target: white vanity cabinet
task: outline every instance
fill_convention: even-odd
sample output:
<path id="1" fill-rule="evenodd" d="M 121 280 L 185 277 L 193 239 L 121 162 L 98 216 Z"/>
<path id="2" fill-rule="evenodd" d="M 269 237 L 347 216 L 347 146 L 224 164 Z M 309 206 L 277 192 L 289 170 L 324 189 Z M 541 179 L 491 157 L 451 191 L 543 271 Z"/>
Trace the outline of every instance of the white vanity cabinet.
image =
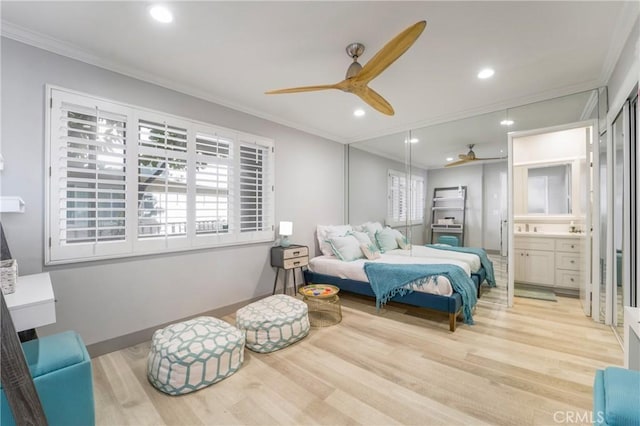
<path id="1" fill-rule="evenodd" d="M 553 286 L 555 282 L 555 259 L 554 242 L 552 239 L 533 237 L 523 237 L 517 236 L 514 241 L 515 249 L 515 281 L 519 282 L 544 285 Z"/>
<path id="2" fill-rule="evenodd" d="M 555 286 L 564 288 L 579 289 L 580 285 L 580 266 L 582 261 L 579 238 L 563 238 L 555 240 L 556 264 L 556 271 Z"/>
<path id="3" fill-rule="evenodd" d="M 529 235 L 516 235 L 514 241 L 515 263 L 515 281 L 517 282 L 555 287 L 576 290 L 580 287 L 581 243 L 580 237 L 566 236 L 559 237 L 554 235 L 544 234 L 534 236 Z"/>

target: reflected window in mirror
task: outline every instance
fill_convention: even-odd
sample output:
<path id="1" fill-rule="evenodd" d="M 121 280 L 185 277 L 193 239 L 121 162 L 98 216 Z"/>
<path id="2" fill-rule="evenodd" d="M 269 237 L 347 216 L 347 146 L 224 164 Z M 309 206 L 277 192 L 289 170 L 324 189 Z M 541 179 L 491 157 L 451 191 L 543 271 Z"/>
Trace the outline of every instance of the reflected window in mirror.
<path id="1" fill-rule="evenodd" d="M 527 185 L 528 201 L 528 214 L 562 215 L 572 213 L 571 202 L 571 165 L 568 164 L 543 167 L 531 168 L 528 169 Z"/>
<path id="2" fill-rule="evenodd" d="M 424 216 L 425 196 L 425 179 L 421 176 L 411 176 L 407 179 L 406 173 L 389 169 L 388 174 L 388 212 L 386 220 L 386 224 L 390 226 L 398 226 L 408 224 L 414 225 L 423 223 Z"/>

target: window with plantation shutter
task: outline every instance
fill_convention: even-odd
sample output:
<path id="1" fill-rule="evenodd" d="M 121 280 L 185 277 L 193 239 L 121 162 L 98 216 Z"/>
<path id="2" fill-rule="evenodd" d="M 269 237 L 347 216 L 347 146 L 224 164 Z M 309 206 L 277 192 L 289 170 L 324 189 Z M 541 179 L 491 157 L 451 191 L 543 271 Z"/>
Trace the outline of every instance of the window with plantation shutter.
<path id="1" fill-rule="evenodd" d="M 138 239 L 155 239 L 173 237 L 175 242 L 176 237 L 186 237 L 187 233 L 187 129 L 158 119 L 154 120 L 139 119 L 137 124 L 138 174 L 137 187 L 138 211 Z M 166 245 L 172 244 L 166 241 L 155 244 Z"/>
<path id="2" fill-rule="evenodd" d="M 386 224 L 390 226 L 398 226 L 408 224 L 414 225 L 423 223 L 425 200 L 425 185 L 424 178 L 420 176 L 409 176 L 408 180 L 406 173 L 393 170 L 388 170 L 388 195 Z"/>
<path id="3" fill-rule="evenodd" d="M 263 175 L 265 164 L 266 153 L 263 147 L 240 145 L 240 189 L 239 193 L 240 199 L 240 231 L 245 232 L 262 231 L 265 226 L 263 219 L 262 209 L 264 201 L 264 180 Z"/>
<path id="4" fill-rule="evenodd" d="M 273 213 L 274 205 L 273 166 L 274 162 L 273 141 L 240 132 L 53 87 L 48 87 L 47 134 L 47 151 L 49 170 L 46 188 L 46 263 L 50 264 L 149 254 L 233 244 L 274 241 Z"/>
<path id="5" fill-rule="evenodd" d="M 410 190 L 409 215 L 410 224 L 415 225 L 424 223 L 425 195 L 425 182 L 423 178 L 419 176 L 411 176 L 410 184 L 411 184 Z"/>
<path id="6" fill-rule="evenodd" d="M 84 99 L 72 96 L 64 100 L 58 99 L 50 105 L 53 112 L 49 118 L 53 130 L 51 137 L 56 140 L 49 152 L 51 161 L 50 180 L 56 183 L 55 191 L 51 193 L 52 203 L 50 210 L 51 221 L 56 225 L 50 236 L 50 245 L 57 248 L 57 255 L 74 259 L 83 257 L 87 252 L 93 255 L 108 255 L 123 249 L 129 249 L 131 236 L 127 234 L 126 197 L 127 150 L 128 110 L 99 102 L 88 103 Z"/>
<path id="7" fill-rule="evenodd" d="M 231 214 L 233 210 L 232 206 L 234 201 L 233 182 L 233 165 L 234 157 L 233 153 L 234 145 L 232 137 L 219 133 L 207 134 L 199 131 L 196 135 L 196 206 L 195 210 L 196 218 L 196 234 L 203 236 L 210 235 L 229 235 L 234 229 L 233 218 Z"/>

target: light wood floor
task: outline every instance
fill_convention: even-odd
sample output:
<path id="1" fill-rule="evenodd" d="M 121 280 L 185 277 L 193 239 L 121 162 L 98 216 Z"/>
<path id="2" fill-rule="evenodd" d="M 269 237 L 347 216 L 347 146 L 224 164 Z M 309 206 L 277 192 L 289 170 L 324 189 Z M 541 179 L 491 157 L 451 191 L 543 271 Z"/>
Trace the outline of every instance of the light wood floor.
<path id="1" fill-rule="evenodd" d="M 571 413 L 573 419 L 591 410 L 593 377 L 595 369 L 622 364 L 622 352 L 609 326 L 597 325 L 582 315 L 578 299 L 561 298 L 556 302 L 516 298 L 514 307 L 508 310 L 495 306 L 477 306 L 474 326 L 460 324 L 455 333 L 449 332 L 447 315 L 389 306 L 376 314 L 373 300 L 343 295 L 343 323 L 325 328 L 312 328 L 309 336 L 293 346 L 270 354 L 257 354 L 247 350 L 244 365 L 237 373 L 214 385 L 189 395 L 172 397 L 159 393 L 146 381 L 145 368 L 149 343 L 144 343 L 93 359 L 97 425 L 313 425 L 387 425 L 396 424 L 419 425 L 490 424 L 513 425 L 554 425 Z"/>

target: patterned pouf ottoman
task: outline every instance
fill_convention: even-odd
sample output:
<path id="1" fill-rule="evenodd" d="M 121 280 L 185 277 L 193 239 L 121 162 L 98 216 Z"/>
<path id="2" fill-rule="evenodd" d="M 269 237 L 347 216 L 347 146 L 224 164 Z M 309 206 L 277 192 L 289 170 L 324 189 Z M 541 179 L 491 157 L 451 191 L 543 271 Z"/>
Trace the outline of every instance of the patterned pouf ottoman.
<path id="1" fill-rule="evenodd" d="M 179 395 L 192 392 L 215 383 L 231 375 L 239 369 L 244 359 L 244 333 L 224 321 L 210 317 L 199 317 L 190 320 L 174 324 L 154 332 L 147 361 L 147 374 L 149 382 L 160 391 L 172 395 Z"/>
<path id="2" fill-rule="evenodd" d="M 266 353 L 275 351 L 291 345 L 306 336 L 309 331 L 308 307 L 305 303 L 293 297 L 285 295 L 274 295 L 248 305 L 238 310 L 236 314 L 236 325 L 245 335 L 247 348 L 257 352 Z"/>

